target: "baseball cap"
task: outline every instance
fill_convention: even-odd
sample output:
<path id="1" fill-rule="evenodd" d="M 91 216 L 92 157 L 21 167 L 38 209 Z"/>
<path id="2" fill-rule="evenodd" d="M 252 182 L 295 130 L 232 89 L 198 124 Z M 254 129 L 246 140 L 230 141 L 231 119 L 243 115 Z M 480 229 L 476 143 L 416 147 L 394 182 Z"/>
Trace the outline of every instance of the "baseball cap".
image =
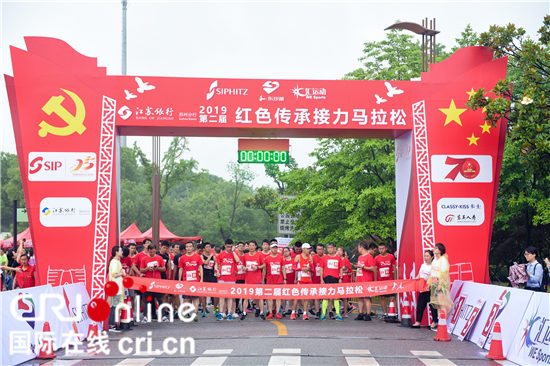
<path id="1" fill-rule="evenodd" d="M 269 246 L 271 247 L 278 247 L 278 244 L 276 243 L 274 243 Z"/>
<path id="2" fill-rule="evenodd" d="M 302 246 L 302 248 L 308 249 L 312 248 L 311 247 L 309 243 L 303 243 Z"/>

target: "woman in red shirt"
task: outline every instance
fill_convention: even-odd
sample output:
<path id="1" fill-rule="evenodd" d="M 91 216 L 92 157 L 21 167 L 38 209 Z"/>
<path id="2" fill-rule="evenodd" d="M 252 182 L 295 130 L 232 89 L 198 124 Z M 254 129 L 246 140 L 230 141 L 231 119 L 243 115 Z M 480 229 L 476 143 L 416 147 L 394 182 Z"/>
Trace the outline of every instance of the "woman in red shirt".
<path id="1" fill-rule="evenodd" d="M 29 259 L 28 254 L 25 253 L 20 256 L 21 265 L 17 267 L 13 268 L 11 267 L 1 266 L 1 269 L 16 272 L 15 282 L 15 286 L 22 288 L 26 288 L 35 287 L 35 273 L 36 267 L 29 264 Z"/>
<path id="2" fill-rule="evenodd" d="M 337 254 L 342 258 L 343 262 L 343 274 L 342 283 L 351 283 L 352 281 L 353 272 L 352 267 L 347 254 L 343 247 L 337 247 Z M 344 312 L 343 317 L 348 317 L 349 307 L 348 298 L 343 298 L 344 308 Z"/>

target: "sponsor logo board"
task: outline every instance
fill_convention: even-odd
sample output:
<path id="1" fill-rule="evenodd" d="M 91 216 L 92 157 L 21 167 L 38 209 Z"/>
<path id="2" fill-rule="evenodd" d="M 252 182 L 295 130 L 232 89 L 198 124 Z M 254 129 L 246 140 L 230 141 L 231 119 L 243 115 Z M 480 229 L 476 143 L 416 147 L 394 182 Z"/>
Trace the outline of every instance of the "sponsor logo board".
<path id="1" fill-rule="evenodd" d="M 484 223 L 484 204 L 482 200 L 478 198 L 443 198 L 438 201 L 437 208 L 437 216 L 440 224 L 446 226 L 478 226 Z"/>
<path id="2" fill-rule="evenodd" d="M 30 152 L 28 160 L 28 179 L 31 181 L 96 181 L 97 164 L 96 154 L 89 152 L 76 153 L 60 152 Z"/>
<path id="3" fill-rule="evenodd" d="M 48 227 L 87 227 L 92 221 L 92 203 L 88 198 L 82 197 L 45 197 L 40 204 L 40 221 L 43 226 Z"/>
<path id="4" fill-rule="evenodd" d="M 483 183 L 489 183 L 493 181 L 493 173 L 492 156 L 488 155 L 431 155 L 431 176 L 433 182 L 462 183 L 468 182 Z"/>

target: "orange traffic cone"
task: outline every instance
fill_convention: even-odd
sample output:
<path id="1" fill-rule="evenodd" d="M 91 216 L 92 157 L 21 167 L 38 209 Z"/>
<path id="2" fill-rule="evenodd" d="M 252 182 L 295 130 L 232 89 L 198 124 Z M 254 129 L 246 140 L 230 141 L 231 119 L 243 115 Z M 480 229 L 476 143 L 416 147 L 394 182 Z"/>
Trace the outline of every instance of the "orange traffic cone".
<path id="1" fill-rule="evenodd" d="M 412 319 L 410 311 L 410 306 L 407 294 L 405 294 L 405 297 L 403 303 L 403 311 L 402 315 L 401 324 L 398 326 L 405 327 L 412 327 Z"/>
<path id="2" fill-rule="evenodd" d="M 446 322 L 446 316 L 445 311 L 446 310 L 443 309 L 439 310 L 439 318 L 436 337 L 434 337 L 435 342 L 436 341 L 442 341 L 447 342 L 451 340 L 448 335 L 447 327 Z"/>
<path id="3" fill-rule="evenodd" d="M 52 359 L 57 357 L 53 351 L 53 341 L 51 337 L 51 331 L 49 323 L 45 321 L 43 331 L 44 336 L 43 337 L 42 342 L 40 346 L 40 352 L 37 358 L 40 359 Z"/>
<path id="4" fill-rule="evenodd" d="M 99 332 L 98 327 L 96 322 L 92 321 L 89 326 L 88 333 L 86 338 L 89 340 L 94 337 L 98 337 L 99 336 Z"/>
<path id="5" fill-rule="evenodd" d="M 397 316 L 393 299 L 393 296 L 391 299 L 389 308 L 388 313 L 388 321 L 386 322 L 393 323 L 397 322 Z"/>
<path id="6" fill-rule="evenodd" d="M 489 353 L 484 357 L 494 360 L 506 360 L 506 357 L 504 357 L 503 352 L 501 336 L 501 327 L 499 322 L 496 322 L 494 326 L 492 339 L 490 348 Z"/>

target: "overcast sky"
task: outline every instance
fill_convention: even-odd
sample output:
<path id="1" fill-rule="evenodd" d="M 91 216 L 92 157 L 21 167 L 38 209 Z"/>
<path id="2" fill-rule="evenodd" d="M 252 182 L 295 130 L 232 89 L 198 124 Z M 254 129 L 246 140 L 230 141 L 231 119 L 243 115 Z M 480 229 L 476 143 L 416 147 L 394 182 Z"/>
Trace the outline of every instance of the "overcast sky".
<path id="1" fill-rule="evenodd" d="M 127 15 L 127 74 L 146 76 L 282 79 L 337 79 L 361 66 L 358 58 L 362 56 L 363 43 L 384 40 L 386 27 L 398 20 L 420 23 L 423 18 L 437 18 L 438 42 L 451 48 L 468 23 L 480 34 L 494 24 L 501 25 L 511 22 L 526 29 L 527 33 L 534 37 L 550 7 L 550 1 L 430 2 L 275 2 L 205 2 L 158 2 L 129 0 Z M 62 39 L 84 55 L 98 58 L 98 65 L 107 67 L 108 75 L 121 74 L 122 5 L 120 0 L 99 2 L 69 1 L 1 2 L 2 24 L 1 52 L 2 74 L 13 75 L 8 46 L 14 46 L 25 49 L 23 36 L 44 36 Z M 190 138 L 190 149 L 185 158 L 194 157 L 199 163 L 199 167 L 228 179 L 226 168 L 228 161 L 237 159 L 237 138 Z M 1 151 L 16 153 L 15 144 L 5 85 L 2 77 L 1 106 Z M 302 167 L 314 162 L 308 155 L 317 145 L 314 139 L 291 139 L 291 153 Z M 253 183 L 256 187 L 273 183 L 264 174 L 262 165 L 251 165 L 258 176 Z M 151 148 L 151 137 L 128 137 L 128 147 L 136 141 L 148 153 Z M 163 146 L 169 146 L 169 138 L 163 138 Z"/>

